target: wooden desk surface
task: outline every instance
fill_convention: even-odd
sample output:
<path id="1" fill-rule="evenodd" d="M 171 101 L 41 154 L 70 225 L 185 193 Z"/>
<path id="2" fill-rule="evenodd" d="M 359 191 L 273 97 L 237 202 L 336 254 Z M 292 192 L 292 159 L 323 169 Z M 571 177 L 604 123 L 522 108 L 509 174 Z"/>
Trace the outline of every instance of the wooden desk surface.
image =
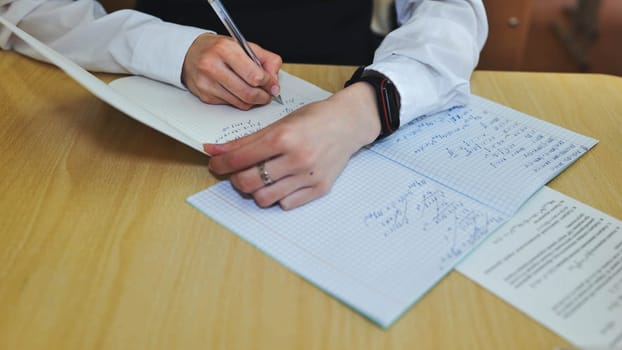
<path id="1" fill-rule="evenodd" d="M 322 292 L 185 203 L 185 197 L 216 183 L 206 168 L 207 157 L 137 122 L 100 101 L 55 68 L 5 51 L 0 54 L 0 349 L 468 349 L 549 349 L 568 343 L 457 272 L 451 273 L 387 331 L 379 328 L 349 308 Z M 622 78 L 600 75 L 476 72 L 473 78 L 474 93 L 600 140 L 598 145 L 550 184 L 554 188 L 621 219 L 622 213 Z M 337 90 L 354 69 L 345 67 L 290 65 L 285 69 L 331 91 Z"/>

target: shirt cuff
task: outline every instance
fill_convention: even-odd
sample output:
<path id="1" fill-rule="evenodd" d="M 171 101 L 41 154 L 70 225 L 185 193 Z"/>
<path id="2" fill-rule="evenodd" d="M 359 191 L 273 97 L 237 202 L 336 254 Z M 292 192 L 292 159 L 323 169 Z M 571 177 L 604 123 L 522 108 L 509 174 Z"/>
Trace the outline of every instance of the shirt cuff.
<path id="1" fill-rule="evenodd" d="M 379 61 L 365 68 L 374 70 L 381 73 L 390 79 L 396 87 L 400 95 L 400 121 L 403 126 L 414 119 L 424 115 L 441 111 L 457 105 L 467 104 L 470 91 L 470 86 L 468 81 L 457 79 L 450 79 L 442 77 L 431 68 L 424 64 L 410 57 L 394 54 L 385 57 Z"/>
<path id="2" fill-rule="evenodd" d="M 158 22 L 147 25 L 142 32 L 135 48 L 132 58 L 132 66 L 135 74 L 141 75 L 186 89 L 181 80 L 183 65 L 187 51 L 197 37 L 201 34 L 211 32 L 202 29 L 159 21 Z"/>

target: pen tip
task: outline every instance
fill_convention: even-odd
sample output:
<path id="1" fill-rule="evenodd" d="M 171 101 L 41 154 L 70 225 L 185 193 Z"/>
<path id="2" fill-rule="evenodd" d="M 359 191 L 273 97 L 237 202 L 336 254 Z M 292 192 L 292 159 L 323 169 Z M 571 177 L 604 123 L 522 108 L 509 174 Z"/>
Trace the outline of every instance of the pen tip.
<path id="1" fill-rule="evenodd" d="M 284 104 L 282 99 L 281 96 L 282 95 L 276 95 L 278 96 L 274 96 L 274 100 L 280 104 L 282 105 Z"/>

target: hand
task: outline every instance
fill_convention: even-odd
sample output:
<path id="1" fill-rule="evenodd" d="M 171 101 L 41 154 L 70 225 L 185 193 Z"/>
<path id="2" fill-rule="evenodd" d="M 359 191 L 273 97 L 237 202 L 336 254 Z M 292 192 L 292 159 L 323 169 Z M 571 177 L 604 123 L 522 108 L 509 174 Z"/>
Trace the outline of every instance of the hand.
<path id="1" fill-rule="evenodd" d="M 259 206 L 268 207 L 278 202 L 283 209 L 292 209 L 308 202 L 329 192 L 334 182 L 346 165 L 350 157 L 362 147 L 374 141 L 380 132 L 380 123 L 373 88 L 366 83 L 356 83 L 325 100 L 307 105 L 262 130 L 240 139 L 223 144 L 206 144 L 203 149 L 212 156 L 208 167 L 215 173 L 221 175 L 229 174 L 232 185 L 242 193 L 251 195 Z M 267 184 L 262 179 L 258 165 L 264 161 L 264 167 L 272 184 Z"/>
<path id="2" fill-rule="evenodd" d="M 192 93 L 199 97 L 203 102 L 214 104 L 229 104 L 246 111 L 255 105 L 269 104 L 271 97 L 279 94 L 278 72 L 283 64 L 280 56 L 263 49 L 253 43 L 249 43 L 264 68 L 258 66 L 246 54 L 237 42 L 230 37 L 207 33 L 199 36 L 190 47 L 186 55 L 182 72 L 182 81 Z"/>

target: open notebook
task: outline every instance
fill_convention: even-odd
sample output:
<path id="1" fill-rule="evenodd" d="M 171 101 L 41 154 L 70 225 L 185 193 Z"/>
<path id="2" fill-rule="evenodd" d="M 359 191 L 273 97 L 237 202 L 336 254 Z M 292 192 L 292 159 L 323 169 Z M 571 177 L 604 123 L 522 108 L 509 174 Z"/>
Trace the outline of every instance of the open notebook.
<path id="1" fill-rule="evenodd" d="M 511 217 L 528 198 L 592 147 L 596 141 L 473 95 L 470 105 L 415 119 L 392 136 L 356 154 L 336 182 L 330 194 L 296 210 L 285 212 L 278 208 L 260 209 L 250 200 L 242 198 L 226 181 L 188 198 L 191 204 L 303 277 L 384 327 L 390 325 L 488 235 Z M 281 77 L 282 91 L 286 106 L 273 104 L 247 112 L 240 112 L 229 107 L 204 105 L 188 93 L 173 87 L 136 77 L 122 79 L 108 85 L 1 18 L 1 22 L 43 55 L 100 98 L 130 116 L 200 151 L 204 142 L 219 142 L 238 137 L 263 127 L 304 104 L 327 96 L 326 92 L 306 82 L 286 74 Z"/>
<path id="2" fill-rule="evenodd" d="M 226 181 L 188 198 L 190 203 L 252 244 L 383 327 L 388 327 L 465 256 L 476 247 L 492 232 L 511 217 L 527 199 L 594 145 L 597 141 L 473 95 L 470 104 L 433 115 L 423 116 L 400 128 L 394 135 L 355 155 L 335 184 L 330 194 L 293 211 L 284 212 L 278 208 L 259 209 L 252 200 L 242 198 Z"/>
<path id="3" fill-rule="evenodd" d="M 108 85 L 92 74 L 4 19 L 0 16 L 0 22 L 39 53 L 42 57 L 61 69 L 93 94 L 129 116 L 203 153 L 202 143 L 220 143 L 235 139 L 263 128 L 294 110 L 310 102 L 326 98 L 330 95 L 327 91 L 285 72 L 280 72 L 279 78 L 284 105 L 273 101 L 265 106 L 254 108 L 247 113 L 228 106 L 206 105 L 187 91 L 142 77 L 134 76 L 117 79 Z"/>

